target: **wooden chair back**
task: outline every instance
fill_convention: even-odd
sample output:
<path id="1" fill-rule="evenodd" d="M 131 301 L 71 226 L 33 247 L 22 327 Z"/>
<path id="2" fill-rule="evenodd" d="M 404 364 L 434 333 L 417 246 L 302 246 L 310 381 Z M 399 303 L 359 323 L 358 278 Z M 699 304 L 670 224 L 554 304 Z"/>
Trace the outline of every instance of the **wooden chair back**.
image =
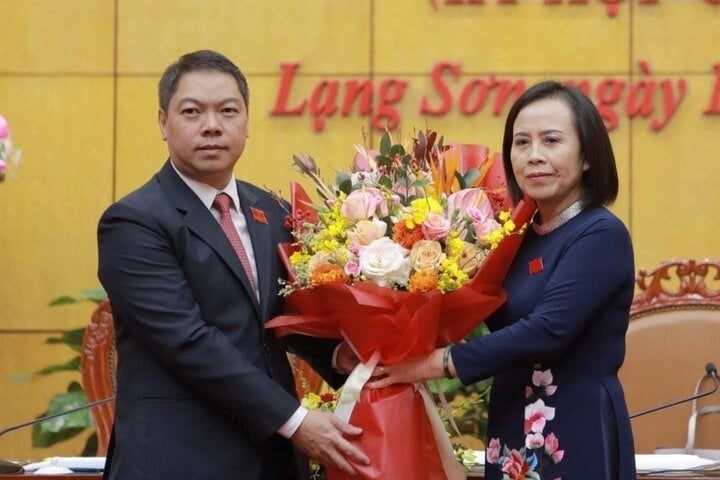
<path id="1" fill-rule="evenodd" d="M 84 336 L 81 351 L 81 377 L 83 386 L 89 403 L 114 396 L 116 389 L 116 353 L 114 345 L 115 332 L 109 300 L 105 299 L 97 307 L 92 315 Z M 111 402 L 94 407 L 89 411 L 96 428 L 98 446 L 97 455 L 102 456 L 106 455 L 113 423 L 115 403 Z"/>
<path id="2" fill-rule="evenodd" d="M 631 309 L 625 362 L 620 372 L 630 414 L 637 413 L 693 395 L 698 382 L 705 374 L 705 367 L 708 362 L 720 363 L 720 260 L 707 259 L 702 261 L 688 260 L 675 260 L 663 262 L 652 271 L 640 270 L 636 277 L 637 290 Z M 684 448 L 688 440 L 688 421 L 691 415 L 692 401 L 634 418 L 632 422 L 636 453 L 651 453 L 660 448 Z M 696 448 L 720 449 L 720 415 L 699 419 L 694 441 Z M 697 401 L 698 406 L 720 404 L 720 392 Z M 712 389 L 712 381 L 705 379 L 699 390 L 707 391 Z"/>

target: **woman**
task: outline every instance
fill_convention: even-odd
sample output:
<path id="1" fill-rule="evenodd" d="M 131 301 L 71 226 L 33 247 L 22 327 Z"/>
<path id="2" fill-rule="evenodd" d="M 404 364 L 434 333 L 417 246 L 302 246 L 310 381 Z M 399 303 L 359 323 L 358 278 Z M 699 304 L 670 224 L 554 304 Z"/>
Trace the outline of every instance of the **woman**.
<path id="1" fill-rule="evenodd" d="M 381 377 L 370 384 L 371 388 L 456 375 L 465 385 L 494 376 L 490 402 L 485 474 L 487 479 L 524 478 L 527 472 L 536 472 L 543 479 L 629 480 L 635 478 L 634 453 L 631 429 L 623 392 L 617 374 L 625 354 L 625 337 L 634 284 L 633 248 L 626 227 L 604 207 L 614 201 L 619 188 L 614 156 L 607 131 L 593 103 L 579 90 L 553 82 L 543 82 L 527 90 L 511 108 L 506 122 L 503 143 L 503 158 L 511 196 L 516 203 L 524 194 L 535 200 L 538 210 L 505 280 L 508 302 L 487 321 L 492 333 L 484 337 L 435 351 L 425 357 L 377 368 Z"/>

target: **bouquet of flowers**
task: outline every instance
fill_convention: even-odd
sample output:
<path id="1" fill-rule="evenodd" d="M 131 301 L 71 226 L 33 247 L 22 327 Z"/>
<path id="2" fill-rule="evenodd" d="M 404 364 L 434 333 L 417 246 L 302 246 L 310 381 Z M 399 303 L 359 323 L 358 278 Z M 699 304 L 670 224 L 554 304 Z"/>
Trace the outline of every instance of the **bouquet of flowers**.
<path id="1" fill-rule="evenodd" d="M 10 138 L 10 131 L 8 123 L 4 117 L 0 114 L 0 182 L 4 180 L 8 163 L 19 164 L 20 154 L 19 150 L 14 150 Z"/>
<path id="2" fill-rule="evenodd" d="M 387 132 L 382 138 L 378 153 L 359 147 L 351 172 L 338 172 L 334 183 L 325 183 L 312 157 L 304 154 L 295 156 L 295 164 L 303 175 L 310 178 L 324 202 L 314 206 L 302 188 L 294 182 L 291 193 L 293 210 L 288 222 L 297 242 L 282 247 L 280 253 L 290 273 L 285 288 L 287 313 L 266 324 L 280 336 L 295 333 L 346 340 L 362 362 L 348 378 L 334 413 L 364 430 L 359 440 L 353 440 L 372 459 L 369 467 L 354 465 L 362 478 L 422 478 L 431 480 L 465 478 L 465 469 L 458 463 L 427 387 L 420 385 L 403 385 L 374 390 L 362 388 L 378 362 L 390 364 L 461 340 L 506 300 L 501 285 L 525 229 L 516 227 L 528 221 L 535 208 L 530 202 L 522 202 L 510 214 L 501 163 L 485 147 L 470 145 L 445 145 L 435 132 L 421 132 L 407 145 L 395 144 Z M 328 468 L 329 479 L 350 478 L 341 472 Z"/>

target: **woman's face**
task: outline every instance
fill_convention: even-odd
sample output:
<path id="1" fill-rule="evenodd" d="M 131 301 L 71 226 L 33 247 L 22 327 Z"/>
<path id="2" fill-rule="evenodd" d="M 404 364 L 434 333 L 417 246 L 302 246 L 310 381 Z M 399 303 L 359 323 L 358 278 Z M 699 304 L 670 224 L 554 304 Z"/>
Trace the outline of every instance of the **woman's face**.
<path id="1" fill-rule="evenodd" d="M 579 139 L 573 123 L 573 113 L 564 100 L 558 97 L 550 97 L 533 102 L 522 109 L 514 122 L 511 161 L 514 174 L 522 192 L 535 200 L 542 220 L 546 222 L 583 196 L 583 188 L 581 182 L 583 172 L 590 167 L 581 157 Z"/>

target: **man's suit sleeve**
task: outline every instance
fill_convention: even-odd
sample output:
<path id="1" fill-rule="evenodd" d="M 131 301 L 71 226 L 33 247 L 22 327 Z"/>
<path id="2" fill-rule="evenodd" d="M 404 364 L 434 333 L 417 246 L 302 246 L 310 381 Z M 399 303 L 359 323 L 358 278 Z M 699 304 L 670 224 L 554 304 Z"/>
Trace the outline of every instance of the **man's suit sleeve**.
<path id="1" fill-rule="evenodd" d="M 250 358 L 230 341 L 224 332 L 210 325 L 203 319 L 196 299 L 190 286 L 165 225 L 139 205 L 121 202 L 110 207 L 101 219 L 98 231 L 99 253 L 99 277 L 111 300 L 114 313 L 134 338 L 140 342 L 174 375 L 198 394 L 217 406 L 228 415 L 240 420 L 254 435 L 263 438 L 273 434 L 283 425 L 298 407 L 300 403 L 257 366 L 258 358 Z"/>

